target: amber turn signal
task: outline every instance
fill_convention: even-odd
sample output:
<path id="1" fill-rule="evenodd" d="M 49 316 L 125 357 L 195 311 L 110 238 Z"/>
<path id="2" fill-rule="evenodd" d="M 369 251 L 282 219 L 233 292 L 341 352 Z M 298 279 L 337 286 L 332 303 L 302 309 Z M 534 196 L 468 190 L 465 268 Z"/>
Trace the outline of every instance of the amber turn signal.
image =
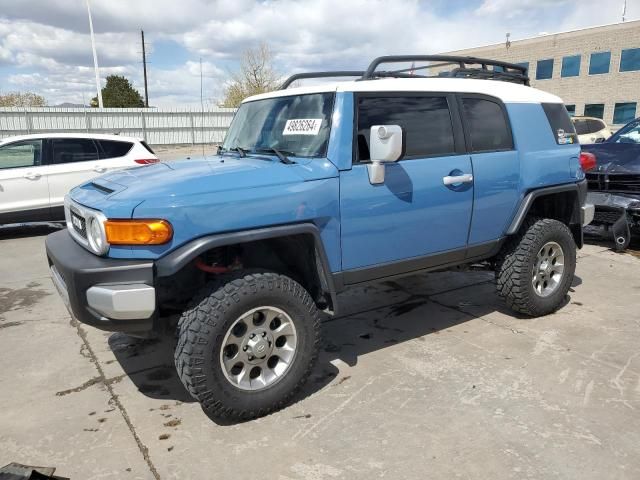
<path id="1" fill-rule="evenodd" d="M 144 220 L 137 219 L 133 220 L 108 220 L 104 223 L 107 241 L 110 245 L 156 245 L 166 243 L 172 239 L 173 231 L 170 223 L 164 220 L 154 219 L 146 219 Z"/>

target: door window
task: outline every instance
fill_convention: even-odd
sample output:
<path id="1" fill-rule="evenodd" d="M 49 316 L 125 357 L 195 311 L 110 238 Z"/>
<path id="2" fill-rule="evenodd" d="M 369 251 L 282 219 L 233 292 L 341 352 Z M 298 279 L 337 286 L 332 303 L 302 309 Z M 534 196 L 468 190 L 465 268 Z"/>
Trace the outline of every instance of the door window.
<path id="1" fill-rule="evenodd" d="M 513 150 L 513 143 L 510 129 L 507 120 L 506 115 L 501 105 L 493 101 L 480 98 L 467 97 L 462 100 L 465 123 L 471 140 L 471 150 L 474 152 L 480 152 L 509 150 Z"/>
<path id="2" fill-rule="evenodd" d="M 42 140 L 31 140 L 13 143 L 0 147 L 0 169 L 4 169 L 37 166 L 41 164 L 41 150 Z"/>
<path id="3" fill-rule="evenodd" d="M 98 140 L 101 150 L 100 158 L 103 159 L 116 158 L 124 156 L 130 151 L 133 145 L 131 142 L 120 141 L 104 140 Z"/>
<path id="4" fill-rule="evenodd" d="M 99 159 L 97 147 L 92 139 L 55 138 L 51 140 L 52 164 L 63 164 L 77 162 L 91 161 Z"/>
<path id="5" fill-rule="evenodd" d="M 402 158 L 408 159 L 451 154 L 455 153 L 453 130 L 450 113 L 446 97 L 408 96 L 363 96 L 358 99 L 357 161 L 370 161 L 369 148 L 370 128 L 375 125 L 398 125 L 402 128 L 405 147 L 405 153 Z"/>

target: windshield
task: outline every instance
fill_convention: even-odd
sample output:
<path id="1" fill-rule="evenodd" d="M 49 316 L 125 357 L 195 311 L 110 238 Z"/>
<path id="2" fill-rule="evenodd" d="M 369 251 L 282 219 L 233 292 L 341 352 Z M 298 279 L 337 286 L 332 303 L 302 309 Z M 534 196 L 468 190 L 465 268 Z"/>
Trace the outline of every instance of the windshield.
<path id="1" fill-rule="evenodd" d="M 629 143 L 640 144 L 640 120 L 636 120 L 621 129 L 617 132 L 609 139 L 608 143 Z"/>
<path id="2" fill-rule="evenodd" d="M 319 93 L 272 98 L 243 103 L 235 115 L 223 145 L 224 150 L 239 148 L 249 152 L 270 149 L 276 149 L 288 155 L 300 157 L 325 157 L 329 136 L 334 93 Z"/>

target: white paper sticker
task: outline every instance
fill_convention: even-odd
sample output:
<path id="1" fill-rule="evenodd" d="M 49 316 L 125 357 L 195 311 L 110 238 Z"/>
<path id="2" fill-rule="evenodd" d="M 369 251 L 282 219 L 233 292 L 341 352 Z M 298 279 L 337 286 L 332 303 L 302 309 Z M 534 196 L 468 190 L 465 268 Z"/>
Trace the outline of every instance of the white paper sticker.
<path id="1" fill-rule="evenodd" d="M 318 135 L 320 128 L 322 124 L 322 119 L 290 119 L 287 120 L 283 131 L 283 135 Z"/>

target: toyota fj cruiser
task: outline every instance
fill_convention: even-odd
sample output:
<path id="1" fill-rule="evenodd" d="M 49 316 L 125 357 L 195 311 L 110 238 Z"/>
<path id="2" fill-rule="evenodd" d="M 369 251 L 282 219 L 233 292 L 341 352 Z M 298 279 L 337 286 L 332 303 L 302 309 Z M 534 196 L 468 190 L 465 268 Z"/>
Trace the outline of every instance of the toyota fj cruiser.
<path id="1" fill-rule="evenodd" d="M 593 207 L 585 204 L 584 160 L 570 119 L 559 97 L 529 87 L 525 69 L 514 64 L 468 57 L 428 56 L 378 57 L 365 72 L 322 72 L 293 76 L 277 91 L 248 98 L 240 106 L 217 156 L 148 166 L 106 174 L 73 189 L 64 202 L 68 229 L 49 235 L 45 244 L 54 282 L 75 319 L 101 329 L 138 335 L 172 328 L 179 336 L 174 358 L 178 374 L 190 394 L 213 416 L 241 419 L 263 415 L 287 404 L 311 372 L 320 344 L 320 312 L 338 312 L 337 293 L 353 285 L 482 261 L 495 270 L 498 292 L 515 312 L 530 316 L 546 315 L 560 307 L 572 282 L 576 263 L 576 247 L 582 247 L 582 226 L 592 221 Z M 358 80 L 289 89 L 291 83 L 308 77 L 358 76 Z M 164 312 L 177 307 L 182 311 L 178 326 L 170 325 Z M 411 68 L 380 70 L 380 64 L 411 64 Z"/>

